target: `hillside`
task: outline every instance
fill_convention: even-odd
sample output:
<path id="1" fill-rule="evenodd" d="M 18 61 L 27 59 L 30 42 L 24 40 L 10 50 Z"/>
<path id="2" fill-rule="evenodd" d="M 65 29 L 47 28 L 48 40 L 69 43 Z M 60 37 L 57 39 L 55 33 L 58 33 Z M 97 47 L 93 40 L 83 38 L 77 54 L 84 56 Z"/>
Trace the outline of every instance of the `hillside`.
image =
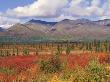
<path id="1" fill-rule="evenodd" d="M 2 32 L 0 32 L 0 36 L 10 36 L 14 37 L 29 38 L 31 39 L 32 38 L 37 41 L 38 40 L 46 40 L 44 39 L 49 40 L 83 40 L 100 39 L 108 39 L 110 36 L 110 21 L 109 19 L 105 20 L 93 21 L 91 21 L 87 19 L 82 19 L 72 20 L 66 19 L 59 22 L 48 22 L 39 20 L 35 20 L 33 19 L 23 24 L 16 24 Z"/>

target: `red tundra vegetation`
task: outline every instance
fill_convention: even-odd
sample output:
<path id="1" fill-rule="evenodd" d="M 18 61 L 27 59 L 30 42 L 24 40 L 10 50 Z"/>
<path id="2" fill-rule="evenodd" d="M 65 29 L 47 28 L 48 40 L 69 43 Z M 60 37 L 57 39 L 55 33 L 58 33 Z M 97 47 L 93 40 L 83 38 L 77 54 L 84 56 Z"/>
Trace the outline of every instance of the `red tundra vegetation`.
<path id="1" fill-rule="evenodd" d="M 72 43 L 71 46 L 69 43 L 65 45 L 55 44 L 50 46 L 46 44 L 40 45 L 31 45 L 31 47 L 26 47 L 25 49 L 24 44 L 22 48 L 15 46 L 11 49 L 8 47 L 9 49 L 1 49 L 0 52 L 0 81 L 5 82 L 72 82 L 76 81 L 83 82 L 91 82 L 92 79 L 93 81 L 94 82 L 105 82 L 110 81 L 110 52 L 107 51 L 110 49 L 106 49 L 105 48 L 106 52 L 102 52 L 102 47 L 104 47 L 105 46 L 99 47 L 93 45 L 96 43 L 88 45 L 90 44 L 83 44 L 79 43 L 75 44 Z M 22 55 L 18 55 L 22 53 Z M 83 45 L 83 47 L 80 46 Z M 47 51 L 45 50 L 46 48 L 47 50 Z M 11 55 L 8 54 L 12 53 L 11 54 Z M 58 47 L 56 46 L 59 45 Z M 55 50 L 55 54 L 54 52 Z"/>

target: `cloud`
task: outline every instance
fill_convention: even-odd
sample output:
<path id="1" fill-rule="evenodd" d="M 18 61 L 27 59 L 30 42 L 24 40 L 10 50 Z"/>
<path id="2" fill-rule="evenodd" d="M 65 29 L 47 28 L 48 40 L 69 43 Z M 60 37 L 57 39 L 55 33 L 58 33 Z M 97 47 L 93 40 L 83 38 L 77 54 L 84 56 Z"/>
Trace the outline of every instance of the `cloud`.
<path id="1" fill-rule="evenodd" d="M 106 19 L 110 19 L 110 0 L 106 0 L 103 5 L 102 10 L 103 10 L 103 14 L 101 15 L 96 15 L 99 16 L 101 20 Z"/>
<path id="2" fill-rule="evenodd" d="M 34 1 L 33 3 L 21 7 L 21 6 L 17 7 L 13 9 L 8 9 L 7 12 L 6 12 L 8 16 L 12 16 L 13 17 L 14 16 L 14 17 L 41 17 L 42 18 L 46 17 L 46 18 L 55 18 L 55 17 L 59 19 L 59 18 L 61 18 L 62 16 L 63 18 L 69 17 L 70 19 L 71 17 L 74 18 L 75 16 L 84 17 L 84 16 L 92 16 L 92 15 L 97 15 L 97 16 L 100 16 L 102 18 L 102 16 L 109 16 L 110 15 L 110 12 L 109 11 L 110 11 L 110 5 L 109 4 L 110 4 L 110 0 L 107 0 L 104 2 L 104 4 L 101 3 L 102 0 L 36 0 L 36 1 Z M 64 16 L 66 16 L 66 17 L 63 17 L 63 14 L 64 14 Z M 102 5 L 102 6 L 99 6 Z M 106 10 L 106 11 L 105 10 Z"/>
<path id="3" fill-rule="evenodd" d="M 107 0 L 102 3 L 103 0 L 36 0 L 32 3 L 24 6 L 19 6 L 15 8 L 11 9 L 8 9 L 5 14 L 7 15 L 2 17 L 6 22 L 6 20 L 10 23 L 11 23 L 17 20 L 21 21 L 20 18 L 32 18 L 30 17 L 34 18 L 34 17 L 38 19 L 42 18 L 43 19 L 47 18 L 45 19 L 49 20 L 47 19 L 52 19 L 58 21 L 65 19 L 71 19 L 73 20 L 85 17 L 89 18 L 92 17 L 96 17 L 100 19 L 105 19 L 110 18 L 110 0 Z"/>
<path id="4" fill-rule="evenodd" d="M 13 25 L 14 24 L 15 24 L 20 22 L 20 19 L 13 18 L 5 16 L 1 13 L 0 14 L 0 21 L 1 19 L 0 23 L 0 27 L 6 28 L 6 29 Z"/>
<path id="5" fill-rule="evenodd" d="M 65 13 L 68 13 L 73 15 L 82 16 L 89 16 L 94 14 L 97 15 L 102 15 L 104 11 L 103 12 L 103 8 L 99 6 L 101 1 L 102 0 L 92 0 L 90 1 L 88 0 L 88 4 L 89 2 L 92 3 L 88 6 L 82 6 L 84 3 L 87 3 L 87 0 L 72 0 L 71 3 L 70 7 L 64 9 Z M 87 4 L 85 4 L 85 5 L 86 5 Z"/>
<path id="6" fill-rule="evenodd" d="M 68 2 L 68 0 L 38 0 L 29 5 L 27 5 L 23 7 L 18 7 L 13 9 L 9 9 L 7 12 L 7 14 L 13 16 L 13 15 L 17 17 L 29 17 L 33 16 L 40 17 L 53 17 L 57 16 L 60 12 L 60 11 Z"/>

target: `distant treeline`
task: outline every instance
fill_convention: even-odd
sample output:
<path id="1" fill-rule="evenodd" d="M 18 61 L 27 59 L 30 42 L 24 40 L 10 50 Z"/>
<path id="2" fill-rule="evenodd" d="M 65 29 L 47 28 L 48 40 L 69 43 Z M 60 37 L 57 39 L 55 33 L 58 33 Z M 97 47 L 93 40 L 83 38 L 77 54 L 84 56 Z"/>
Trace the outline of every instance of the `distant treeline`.
<path id="1" fill-rule="evenodd" d="M 38 55 L 39 52 L 46 52 L 50 50 L 51 53 L 53 54 L 55 50 L 55 53 L 60 53 L 60 54 L 64 51 L 67 53 L 65 54 L 70 54 L 72 50 L 73 51 L 77 51 L 90 52 L 90 53 L 94 52 L 99 53 L 99 52 L 110 53 L 110 41 L 106 40 L 102 41 L 98 40 L 94 40 L 92 41 L 72 41 L 74 42 L 70 41 L 55 41 L 51 42 L 53 41 L 47 42 L 49 41 L 45 42 L 39 42 L 35 43 L 33 42 L 27 43 L 29 42 L 14 43 L 15 42 L 11 43 L 13 42 L 9 43 L 10 42 L 4 43 L 0 43 L 0 56 L 1 56 L 5 57 L 3 56 L 17 55 L 21 54 L 25 55 L 29 55 L 31 52 L 36 55 Z"/>
<path id="2" fill-rule="evenodd" d="M 82 42 L 89 43 L 87 42 L 91 43 L 89 42 L 94 42 L 98 44 L 100 43 L 107 42 L 105 43 L 110 43 L 110 40 L 109 39 L 105 40 L 107 39 L 103 40 L 98 40 L 94 39 L 90 40 L 84 39 L 76 39 L 78 40 L 72 39 L 71 40 L 67 39 L 55 38 L 54 39 L 46 37 L 41 36 L 33 37 L 21 37 L 7 36 L 0 36 L 0 44 L 30 44 L 43 43 L 68 43 L 68 42 L 72 43 L 77 42 L 75 43 Z"/>

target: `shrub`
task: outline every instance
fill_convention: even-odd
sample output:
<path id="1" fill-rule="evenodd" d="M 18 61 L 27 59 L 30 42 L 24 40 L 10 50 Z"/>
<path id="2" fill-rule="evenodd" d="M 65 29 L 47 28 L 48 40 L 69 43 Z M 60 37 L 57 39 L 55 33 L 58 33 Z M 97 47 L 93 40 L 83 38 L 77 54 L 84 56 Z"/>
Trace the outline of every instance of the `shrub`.
<path id="1" fill-rule="evenodd" d="M 79 66 L 77 66 L 76 69 L 73 70 L 67 69 L 66 70 L 62 72 L 61 78 L 63 81 L 67 81 L 68 82 L 68 81 L 77 82 L 87 82 L 88 80 L 88 75 L 85 70 L 85 69 Z"/>
<path id="2" fill-rule="evenodd" d="M 61 70 L 61 64 L 60 60 L 58 56 L 53 56 L 53 57 L 48 60 L 49 61 L 42 60 L 40 63 L 40 67 L 41 71 L 45 72 L 46 73 L 53 73 L 57 72 Z"/>
<path id="3" fill-rule="evenodd" d="M 75 81 L 88 82 L 88 77 L 89 77 L 87 73 L 84 68 L 83 68 L 79 66 L 77 66 L 73 73 L 73 76 Z"/>
<path id="4" fill-rule="evenodd" d="M 72 48 L 69 46 L 67 46 L 66 50 L 66 54 L 69 55 L 71 51 Z"/>
<path id="5" fill-rule="evenodd" d="M 85 68 L 87 73 L 88 73 L 88 74 L 90 78 L 90 80 L 93 80 L 97 82 L 98 81 L 105 80 L 106 80 L 107 77 L 108 79 L 109 73 L 105 68 L 103 64 L 99 64 L 101 63 L 96 59 L 92 59 L 89 63 L 87 67 Z M 105 82 L 106 82 L 107 81 L 105 81 Z"/>
<path id="6" fill-rule="evenodd" d="M 32 82 L 47 82 L 51 79 L 49 78 L 52 78 L 52 76 L 47 74 L 42 73 L 40 74 L 39 74 L 38 78 Z"/>
<path id="7" fill-rule="evenodd" d="M 105 58 L 105 63 L 106 63 L 110 64 L 110 55 L 107 55 Z"/>
<path id="8" fill-rule="evenodd" d="M 75 69 L 72 70 L 74 71 L 70 71 L 69 67 L 66 71 L 63 70 L 61 77 L 64 81 L 66 80 L 67 81 L 72 78 L 73 82 L 79 82 L 77 81 L 84 82 L 92 82 L 90 81 L 97 82 L 108 82 L 109 77 L 110 79 L 110 75 L 109 71 L 107 71 L 104 65 L 99 63 L 99 61 L 95 59 L 92 59 L 89 63 L 85 68 L 81 68 L 83 67 L 77 65 Z"/>
<path id="9" fill-rule="evenodd" d="M 102 63 L 106 63 L 110 64 L 110 55 L 99 55 L 99 61 Z"/>
<path id="10" fill-rule="evenodd" d="M 23 51 L 24 56 L 25 55 L 29 55 L 29 49 L 27 48 L 26 47 Z"/>
<path id="11" fill-rule="evenodd" d="M 3 73 L 8 75 L 12 75 L 16 73 L 17 72 L 13 69 L 11 69 L 4 67 L 0 67 L 0 73 Z"/>
<path id="12" fill-rule="evenodd" d="M 62 81 L 66 81 L 67 82 L 71 79 L 73 74 L 73 70 L 71 70 L 67 68 L 68 69 L 63 70 L 60 76 L 60 78 Z"/>
<path id="13" fill-rule="evenodd" d="M 59 54 L 59 56 L 62 52 L 62 49 L 58 44 L 57 49 L 57 54 Z"/>

